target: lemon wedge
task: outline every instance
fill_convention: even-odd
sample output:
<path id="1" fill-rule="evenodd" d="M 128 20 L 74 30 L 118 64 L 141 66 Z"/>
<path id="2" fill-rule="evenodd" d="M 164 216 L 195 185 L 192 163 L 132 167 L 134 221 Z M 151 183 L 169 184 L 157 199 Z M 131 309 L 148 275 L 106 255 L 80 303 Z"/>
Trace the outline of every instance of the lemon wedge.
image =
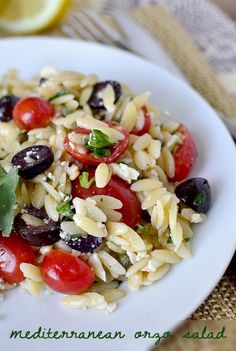
<path id="1" fill-rule="evenodd" d="M 34 33 L 51 26 L 57 24 L 61 20 L 65 13 L 71 3 L 71 0 L 0 0 L 0 29 L 9 32 L 17 34 L 25 34 Z"/>

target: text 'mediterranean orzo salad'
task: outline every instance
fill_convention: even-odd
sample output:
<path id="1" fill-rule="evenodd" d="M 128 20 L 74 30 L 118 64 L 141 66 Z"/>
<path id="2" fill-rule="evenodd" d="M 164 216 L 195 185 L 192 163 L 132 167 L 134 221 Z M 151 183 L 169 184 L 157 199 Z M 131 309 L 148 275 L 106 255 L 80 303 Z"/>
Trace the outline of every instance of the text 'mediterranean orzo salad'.
<path id="1" fill-rule="evenodd" d="M 18 285 L 32 295 L 56 291 L 66 295 L 61 298 L 64 305 L 73 308 L 90 308 L 103 309 L 111 313 L 116 307 L 116 301 L 126 295 L 120 283 L 127 281 L 129 288 L 134 290 L 153 284 L 164 276 L 174 264 L 191 257 L 190 242 L 193 232 L 191 224 L 203 222 L 211 201 L 211 191 L 207 180 L 203 178 L 191 178 L 186 180 L 196 161 L 197 151 L 193 138 L 185 126 L 168 120 L 148 102 L 149 92 L 134 96 L 127 86 L 115 81 L 99 81 L 97 76 L 68 71 L 59 72 L 49 66 L 41 70 L 40 76 L 28 81 L 20 80 L 15 70 L 7 72 L 0 82 L 0 280 L 0 290 L 4 291 Z"/>

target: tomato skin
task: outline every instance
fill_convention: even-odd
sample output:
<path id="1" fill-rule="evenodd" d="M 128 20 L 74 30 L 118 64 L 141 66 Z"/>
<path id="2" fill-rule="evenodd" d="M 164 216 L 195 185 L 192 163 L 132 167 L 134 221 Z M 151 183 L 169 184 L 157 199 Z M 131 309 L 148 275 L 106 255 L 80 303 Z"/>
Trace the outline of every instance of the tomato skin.
<path id="1" fill-rule="evenodd" d="M 17 283 L 17 284 L 21 282 L 25 279 L 20 269 L 20 263 L 29 263 L 33 264 L 35 259 L 33 250 L 31 246 L 18 234 L 13 232 L 9 237 L 5 237 L 0 234 L 0 275 L 7 283 L 12 284 Z"/>
<path id="2" fill-rule="evenodd" d="M 41 128 L 47 126 L 50 122 L 53 116 L 55 111 L 53 106 L 47 102 L 39 98 L 35 97 L 29 97 L 20 100 L 15 106 L 13 110 L 13 118 L 17 126 L 21 129 L 28 131 L 37 128 Z"/>
<path id="3" fill-rule="evenodd" d="M 183 136 L 183 140 L 182 144 L 177 147 L 173 156 L 174 157 L 175 167 L 175 173 L 174 177 L 170 179 L 173 182 L 181 181 L 187 177 L 193 168 L 196 162 L 197 156 L 197 149 L 194 141 L 190 133 L 187 128 L 183 125 L 181 124 L 178 130 L 181 134 Z"/>
<path id="4" fill-rule="evenodd" d="M 91 197 L 95 195 L 107 195 L 115 197 L 123 203 L 123 207 L 118 211 L 122 214 L 122 221 L 128 225 L 128 226 L 133 227 L 139 223 L 141 218 L 141 205 L 139 200 L 136 194 L 130 190 L 130 186 L 123 180 L 117 176 L 112 176 L 112 177 L 108 184 L 103 188 L 97 188 L 94 182 L 88 189 L 81 187 L 79 180 L 77 179 L 72 182 L 72 196 L 73 198 L 77 197 L 85 199 L 88 197 Z M 96 170 L 92 169 L 85 170 L 89 173 L 89 178 L 94 176 L 95 171 Z"/>
<path id="5" fill-rule="evenodd" d="M 97 165 L 101 163 L 109 163 L 113 162 L 120 157 L 126 149 L 128 145 L 129 139 L 129 132 L 124 129 L 120 127 L 119 126 L 119 131 L 124 135 L 124 139 L 120 141 L 117 145 L 111 147 L 111 155 L 97 158 L 95 157 L 91 154 L 90 153 L 82 154 L 70 147 L 69 137 L 65 137 L 64 142 L 64 146 L 66 150 L 67 154 L 68 153 L 73 157 L 78 160 L 82 163 L 86 165 L 93 165 L 93 166 Z M 82 128 L 79 128 L 75 129 L 75 133 L 89 135 L 92 131 Z M 112 122 L 106 121 L 109 127 L 116 127 L 116 125 Z"/>
<path id="6" fill-rule="evenodd" d="M 148 133 L 151 127 L 151 120 L 150 113 L 148 111 L 146 106 L 143 106 L 142 109 L 144 113 L 144 124 L 141 130 L 138 130 L 135 128 L 129 133 L 134 134 L 138 136 L 142 136 L 143 134 Z"/>
<path id="7" fill-rule="evenodd" d="M 50 252 L 45 255 L 41 264 L 41 271 L 42 277 L 45 283 L 52 289 L 59 292 L 67 294 L 77 294 L 82 293 L 88 290 L 93 284 L 95 277 L 93 270 L 83 261 L 77 257 L 70 254 L 64 251 L 60 250 L 55 250 Z"/>

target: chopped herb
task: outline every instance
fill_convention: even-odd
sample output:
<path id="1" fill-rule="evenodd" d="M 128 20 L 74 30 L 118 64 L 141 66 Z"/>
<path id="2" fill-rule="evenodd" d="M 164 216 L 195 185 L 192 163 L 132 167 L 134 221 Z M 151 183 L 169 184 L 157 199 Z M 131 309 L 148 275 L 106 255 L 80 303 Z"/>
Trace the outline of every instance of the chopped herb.
<path id="1" fill-rule="evenodd" d="M 171 236 L 169 236 L 167 240 L 167 244 L 173 244 L 173 242 Z"/>
<path id="2" fill-rule="evenodd" d="M 26 141 L 27 141 L 28 137 L 27 132 L 23 131 L 21 131 L 18 137 L 19 142 L 22 143 Z"/>
<path id="3" fill-rule="evenodd" d="M 206 193 L 203 191 L 199 193 L 194 200 L 193 204 L 196 206 L 200 206 L 205 202 L 206 198 Z"/>
<path id="4" fill-rule="evenodd" d="M 0 195 L 1 193 L 0 202 L 0 228 L 4 236 L 9 236 L 12 230 L 14 219 L 14 206 L 17 201 L 16 195 L 15 193 L 19 178 L 17 168 L 11 168 L 8 174 L 3 170 L 0 165 Z"/>
<path id="5" fill-rule="evenodd" d="M 95 156 L 94 157 L 98 158 L 101 157 L 105 157 L 111 155 L 111 151 L 107 148 L 103 148 L 99 149 L 95 149 L 93 153 L 91 154 Z"/>
<path id="6" fill-rule="evenodd" d="M 190 238 L 185 238 L 185 241 L 186 243 L 190 241 Z"/>
<path id="7" fill-rule="evenodd" d="M 92 148 L 103 148 L 108 147 L 114 144 L 114 142 L 111 142 L 109 139 L 108 135 L 107 135 L 101 131 L 97 129 L 93 129 L 92 133 L 89 135 L 88 146 Z"/>
<path id="8" fill-rule="evenodd" d="M 62 90 L 60 91 L 51 97 L 50 97 L 48 101 L 50 102 L 55 99 L 57 98 L 68 94 L 68 91 L 64 90 Z"/>
<path id="9" fill-rule="evenodd" d="M 86 235 L 82 234 L 68 234 L 66 237 L 65 241 L 69 241 L 70 240 L 74 241 L 78 239 L 79 237 L 83 237 Z"/>
<path id="10" fill-rule="evenodd" d="M 56 209 L 57 209 L 58 213 L 67 219 L 72 220 L 73 220 L 73 217 L 75 213 L 74 209 L 71 208 L 71 203 L 70 201 L 64 202 L 64 201 L 58 205 Z"/>
<path id="11" fill-rule="evenodd" d="M 95 177 L 92 177 L 89 181 L 89 173 L 87 172 L 83 172 L 79 177 L 80 185 L 84 188 L 88 189 L 95 181 Z"/>
<path id="12" fill-rule="evenodd" d="M 147 224 L 141 225 L 143 224 L 138 224 L 135 228 L 135 229 L 138 234 L 145 233 L 149 233 L 151 229 L 151 224 Z"/>
<path id="13" fill-rule="evenodd" d="M 108 156 L 112 153 L 109 149 L 109 147 L 116 144 L 116 142 L 114 142 L 110 141 L 108 136 L 100 130 L 94 129 L 90 134 L 88 139 L 85 140 L 85 147 L 91 151 L 93 156 L 97 158 L 101 157 Z"/>
<path id="14" fill-rule="evenodd" d="M 47 175 L 46 179 L 45 179 L 47 183 L 51 183 L 52 182 L 52 178 Z"/>

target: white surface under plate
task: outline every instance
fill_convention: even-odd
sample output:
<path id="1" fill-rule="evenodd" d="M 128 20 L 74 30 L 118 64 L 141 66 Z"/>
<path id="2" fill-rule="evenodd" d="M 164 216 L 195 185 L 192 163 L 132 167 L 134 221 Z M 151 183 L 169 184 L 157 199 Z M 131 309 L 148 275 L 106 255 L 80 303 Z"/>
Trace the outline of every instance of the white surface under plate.
<path id="1" fill-rule="evenodd" d="M 63 39 L 32 38 L 20 39 L 0 39 L 0 51 L 1 55 L 0 74 L 10 68 L 17 67 L 26 78 L 37 73 L 42 66 L 51 65 L 59 69 L 76 70 L 86 73 L 96 73 L 103 79 L 113 79 L 128 83 L 137 94 L 148 89 L 152 92 L 152 101 L 162 109 L 167 109 L 190 129 L 197 143 L 199 155 L 197 164 L 192 175 L 206 177 L 211 184 L 213 195 L 212 206 L 206 223 L 195 228 L 195 235 L 192 241 L 193 258 L 176 265 L 160 282 L 136 292 L 130 292 L 119 304 L 117 311 L 109 315 L 101 311 L 90 311 L 68 310 L 61 307 L 59 303 L 62 295 L 56 294 L 34 298 L 16 289 L 8 294 L 5 300 L 0 306 L 0 350 L 9 351 L 15 350 L 22 351 L 81 350 L 86 351 L 99 350 L 126 351 L 130 350 L 143 351 L 150 350 L 154 340 L 133 339 L 134 332 L 144 330 L 162 333 L 172 328 L 191 314 L 209 294 L 223 274 L 235 250 L 236 238 L 235 234 L 236 220 L 235 212 L 236 190 L 235 184 L 236 170 L 235 146 L 228 132 L 222 122 L 204 100 L 188 86 L 162 69 L 146 61 L 119 50 L 99 45 Z M 36 330 L 40 326 L 54 330 L 79 331 L 121 331 L 127 335 L 123 340 L 82 340 L 76 339 L 42 340 L 8 339 L 11 329 Z"/>

